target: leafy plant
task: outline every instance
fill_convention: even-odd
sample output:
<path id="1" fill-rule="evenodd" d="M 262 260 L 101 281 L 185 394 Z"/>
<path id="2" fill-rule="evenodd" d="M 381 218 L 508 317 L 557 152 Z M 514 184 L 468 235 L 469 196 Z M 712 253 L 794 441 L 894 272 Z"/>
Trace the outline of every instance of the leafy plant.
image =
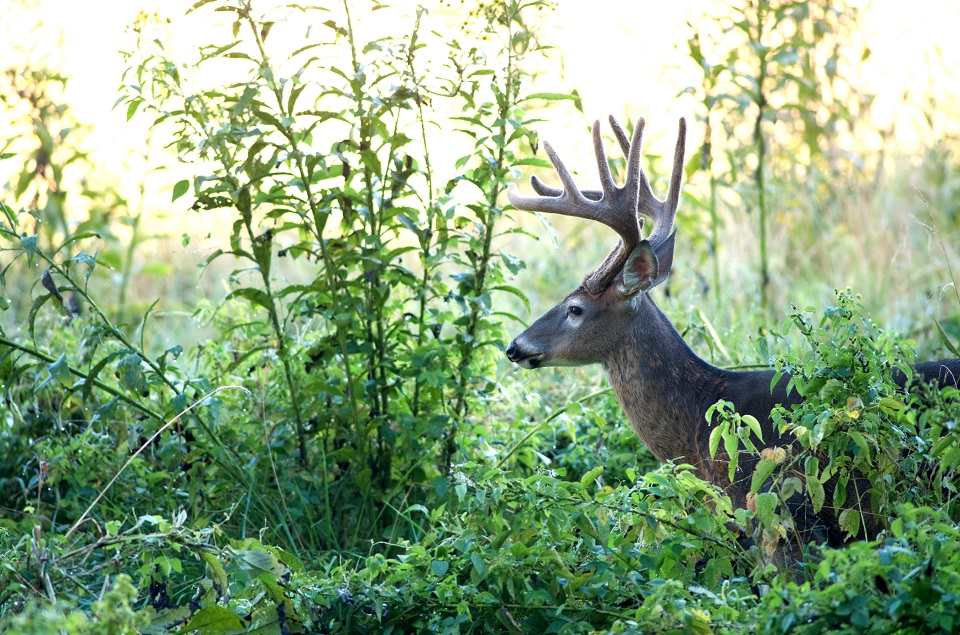
<path id="1" fill-rule="evenodd" d="M 697 156 L 688 163 L 688 172 L 706 171 L 709 179 L 709 199 L 690 198 L 710 212 L 712 248 L 714 252 L 714 288 L 721 289 L 716 251 L 719 247 L 719 190 L 721 185 L 757 210 L 756 224 L 759 260 L 759 297 L 761 308 L 769 309 L 770 258 L 767 235 L 770 213 L 768 189 L 771 173 L 789 183 L 829 184 L 840 169 L 841 157 L 852 155 L 841 151 L 837 141 L 841 132 L 852 129 L 871 99 L 852 84 L 848 74 L 839 72 L 843 65 L 860 63 L 869 57 L 871 51 L 854 38 L 860 10 L 848 3 L 798 2 L 791 0 L 748 0 L 730 5 L 733 11 L 687 24 L 693 32 L 687 43 L 689 56 L 702 73 L 702 85 L 688 87 L 682 92 L 696 94 L 702 106 L 698 117 L 704 124 L 702 145 Z M 817 216 L 827 200 L 816 195 L 811 198 Z M 748 129 L 752 135 L 752 144 L 740 143 Z M 714 131 L 723 129 L 726 137 L 718 143 Z M 833 198 L 837 190 L 828 189 Z"/>
<path id="2" fill-rule="evenodd" d="M 234 216 L 229 248 L 216 251 L 208 260 L 229 256 L 246 265 L 234 271 L 229 299 L 245 301 L 261 314 L 247 328 L 260 325 L 259 342 L 240 354 L 245 363 L 275 357 L 283 369 L 283 400 L 270 399 L 265 418 L 279 433 L 290 421 L 300 461 L 307 473 L 318 459 L 320 476 L 309 488 L 319 495 L 323 543 L 330 545 L 353 543 L 358 528 L 371 522 L 393 525 L 383 505 L 449 471 L 457 456 L 459 431 L 495 385 L 488 376 L 490 344 L 501 338 L 491 299 L 495 292 L 520 294 L 505 281 L 522 263 L 496 249 L 494 242 L 504 215 L 499 199 L 518 164 L 513 148 L 530 133 L 520 105 L 526 75 L 518 62 L 540 48 L 524 17 L 540 3 L 490 5 L 465 23 L 467 37 L 497 38 L 497 48 L 486 50 L 457 41 L 424 43 L 423 10 L 413 16 L 407 36 L 363 38 L 350 3 L 343 3 L 339 17 L 325 22 L 332 39 L 324 44 L 344 51 L 343 62 L 311 56 L 319 43 L 308 44 L 279 61 L 268 52 L 275 21 L 245 2 L 219 2 L 217 12 L 233 14 L 233 39 L 203 48 L 198 65 L 226 59 L 247 69 L 238 85 L 190 91 L 190 67 L 175 64 L 151 37 L 141 37 L 142 56 L 130 72 L 137 82 L 126 85 L 128 113 L 147 108 L 177 131 L 177 149 L 184 159 L 213 161 L 213 171 L 193 179 L 196 211 L 229 210 Z M 440 185 L 431 162 L 434 112 L 444 103 L 464 112 L 453 120 L 473 146 L 456 164 L 460 174 Z M 290 284 L 277 273 L 284 258 L 318 263 L 311 280 Z M 450 63 L 428 74 L 420 60 L 426 47 L 446 46 Z M 350 522 L 333 522 L 332 509 L 349 510 Z M 187 193 L 189 182 L 176 186 L 174 197 Z M 309 323 L 310 340 L 295 335 Z"/>

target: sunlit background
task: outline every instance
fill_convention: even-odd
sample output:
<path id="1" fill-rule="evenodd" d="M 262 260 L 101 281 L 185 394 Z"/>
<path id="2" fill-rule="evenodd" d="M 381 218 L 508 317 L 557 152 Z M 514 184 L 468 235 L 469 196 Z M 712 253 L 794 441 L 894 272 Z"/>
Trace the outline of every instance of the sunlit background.
<path id="1" fill-rule="evenodd" d="M 82 143 L 98 171 L 83 178 L 111 183 L 131 201 L 143 182 L 143 214 L 155 231 L 170 236 L 143 253 L 146 259 L 200 262 L 227 238 L 216 216 L 188 216 L 189 196 L 171 203 L 171 185 L 193 173 L 164 148 L 170 140 L 148 135 L 150 118 L 139 114 L 128 123 L 124 107 L 114 107 L 126 65 L 120 52 L 134 45 L 130 26 L 143 11 L 169 21 L 160 31 L 178 58 L 194 60 L 196 46 L 225 31 L 216 14 L 201 11 L 184 18 L 191 1 L 104 0 L 87 4 L 63 0 L 17 0 L 0 9 L 3 36 L 0 51 L 6 67 L 48 67 L 69 78 L 61 98 L 85 129 Z M 540 138 L 549 139 L 587 183 L 593 178 L 594 162 L 587 132 L 590 121 L 611 114 L 631 121 L 642 115 L 648 119 L 648 150 L 656 155 L 668 155 L 679 116 L 694 120 L 699 114 L 697 100 L 683 89 L 698 86 L 699 69 L 689 58 L 687 41 L 709 15 L 723 15 L 727 3 L 703 0 L 684 0 L 662 3 L 608 0 L 586 2 L 562 1 L 542 18 L 544 39 L 556 48 L 543 63 L 536 81 L 541 91 L 578 92 L 582 99 L 582 114 L 569 101 L 552 106 L 539 128 Z M 949 0 L 920 0 L 905 10 L 901 3 L 863 2 L 855 45 L 870 51 L 869 58 L 856 66 L 853 80 L 862 92 L 875 95 L 867 115 L 873 127 L 849 141 L 877 154 L 883 144 L 896 149 L 912 168 L 931 158 L 923 151 L 942 139 L 948 144 L 960 135 L 960 5 Z M 579 248 L 578 259 L 563 270 L 564 284 L 580 276 L 601 257 L 610 237 L 561 220 L 557 224 L 559 253 Z M 736 231 L 736 224 L 745 222 L 728 209 L 724 273 L 732 287 L 754 285 L 751 256 L 755 249 L 753 230 Z M 842 267 L 816 290 L 787 288 L 787 277 L 780 279 L 776 308 L 781 312 L 793 304 L 829 299 L 832 288 L 860 282 L 868 294 L 886 289 L 884 280 L 860 280 L 862 274 Z M 551 242 L 539 245 L 521 240 L 509 246 L 532 257 L 520 281 L 535 280 L 551 259 L 561 258 Z M 358 28 L 388 33 L 397 27 L 395 11 L 357 16 Z M 319 16 L 312 25 L 295 20 L 286 25 L 292 38 L 307 41 L 322 28 Z M 912 288 L 909 275 L 895 286 L 915 294 L 907 303 L 937 294 L 936 287 Z M 919 194 L 902 213 L 915 220 L 926 214 Z M 0 165 L 0 181 L 11 179 L 18 167 L 11 160 Z M 693 127 L 688 140 L 688 157 L 698 148 L 700 131 Z M 435 28 L 443 29 L 445 14 L 442 5 L 430 17 Z M 185 228 L 196 236 L 189 248 L 178 245 Z M 556 298 L 538 299 L 533 281 L 534 313 Z M 884 225 L 893 245 L 903 224 Z M 875 269 L 892 265 L 893 255 L 869 265 Z M 873 304 L 894 306 L 904 294 L 897 292 L 897 299 Z M 776 274 L 792 266 L 781 258 Z M 903 321 L 896 308 L 888 318 Z M 751 131 L 741 131 L 745 143 Z"/>
<path id="2" fill-rule="evenodd" d="M 696 70 L 684 57 L 690 27 L 706 12 L 721 13 L 726 3 L 713 0 L 678 0 L 660 3 L 624 0 L 561 1 L 545 21 L 547 37 L 558 49 L 551 67 L 543 69 L 553 83 L 578 89 L 583 98 L 586 115 L 591 118 L 613 112 L 643 112 L 650 118 L 685 113 L 683 105 L 675 100 L 680 88 L 696 82 Z M 11 0 L 2 13 L 4 25 L 3 60 L 16 63 L 23 59 L 60 68 L 70 81 L 64 96 L 80 120 L 92 126 L 91 149 L 108 165 L 126 151 L 142 147 L 142 139 L 128 133 L 123 112 L 112 110 L 125 63 L 118 52 L 132 43 L 125 31 L 141 11 L 156 11 L 174 21 L 173 34 L 183 49 L 204 41 L 209 32 L 203 25 L 181 18 L 193 2 L 182 0 L 99 0 L 87 4 L 64 0 Z M 897 116 L 897 107 L 906 92 L 935 94 L 946 110 L 957 109 L 960 89 L 960 5 L 950 0 L 919 0 L 908 5 L 890 2 L 863 2 L 862 34 L 873 54 L 863 68 L 862 88 L 878 95 L 874 115 L 880 125 Z M 915 139 L 917 131 L 908 126 L 903 132 L 905 143 Z M 960 129 L 960 121 L 953 117 L 953 131 Z M 563 133 L 566 121 L 556 126 Z M 554 128 L 548 123 L 543 128 L 552 132 Z"/>

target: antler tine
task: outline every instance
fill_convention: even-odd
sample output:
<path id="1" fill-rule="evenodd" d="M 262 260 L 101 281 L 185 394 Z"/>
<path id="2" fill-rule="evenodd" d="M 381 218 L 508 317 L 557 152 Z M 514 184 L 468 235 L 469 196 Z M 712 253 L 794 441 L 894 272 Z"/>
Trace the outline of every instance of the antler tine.
<path id="1" fill-rule="evenodd" d="M 630 141 L 625 132 L 613 115 L 609 115 L 608 120 L 625 157 L 629 155 L 630 147 Z M 642 117 L 638 125 L 643 126 L 645 121 Z"/>
<path id="2" fill-rule="evenodd" d="M 684 163 L 686 128 L 685 118 L 681 118 L 679 124 L 679 131 L 675 149 L 674 162 L 669 189 L 666 199 L 662 201 L 655 197 L 645 176 L 641 175 L 641 180 L 638 206 L 637 211 L 649 217 L 654 221 L 654 226 L 648 240 L 655 248 L 668 239 L 672 234 L 673 225 L 679 202 Z"/>
<path id="3" fill-rule="evenodd" d="M 585 279 L 584 284 L 591 292 L 598 293 L 605 289 L 621 270 L 628 256 L 640 241 L 643 221 L 638 214 L 642 212 L 657 222 L 653 235 L 660 239 L 656 229 L 666 224 L 668 233 L 673 221 L 662 210 L 663 204 L 653 196 L 646 176 L 640 166 L 642 139 L 645 123 L 643 117 L 639 120 L 630 140 L 612 115 L 609 120 L 615 136 L 627 159 L 627 172 L 624 186 L 617 187 L 611 174 L 600 131 L 599 121 L 594 123 L 592 133 L 601 186 L 600 190 L 579 190 L 570 173 L 548 142 L 544 142 L 544 148 L 564 187 L 556 188 L 545 184 L 536 177 L 531 177 L 531 184 L 538 196 L 523 196 L 512 183 L 507 193 L 510 202 L 519 209 L 566 215 L 598 221 L 615 230 L 620 237 L 618 244 L 599 267 Z M 674 176 L 677 194 L 668 196 L 675 214 L 679 188 L 679 174 L 675 167 Z M 678 146 L 681 156 L 680 165 L 682 173 L 682 146 Z"/>
<path id="4" fill-rule="evenodd" d="M 610 172 L 597 121 L 593 127 L 594 146 L 601 180 L 601 190 L 580 191 L 567 168 L 548 142 L 544 142 L 544 148 L 563 185 L 562 189 L 550 187 L 532 176 L 531 183 L 538 196 L 527 196 L 520 193 L 512 183 L 507 193 L 510 203 L 519 209 L 572 216 L 601 222 L 616 231 L 625 244 L 634 245 L 639 241 L 640 227 L 636 214 L 636 198 L 637 184 L 628 181 L 624 187 L 617 187 Z"/>
<path id="5" fill-rule="evenodd" d="M 610 125 L 625 157 L 629 156 L 630 146 L 630 140 L 622 128 L 612 114 L 608 118 Z M 534 174 L 531 178 L 531 184 L 536 192 L 542 196 L 560 196 L 563 192 L 562 188 L 555 188 L 545 184 L 537 177 Z M 582 188 L 581 192 L 585 197 L 591 200 L 601 200 L 603 193 L 601 190 L 583 190 Z M 643 218 L 639 218 L 638 220 L 642 229 Z"/>
<path id="6" fill-rule="evenodd" d="M 563 188 L 557 188 L 543 183 L 535 174 L 530 177 L 531 187 L 541 196 L 558 197 L 563 194 Z M 579 191 L 588 199 L 592 201 L 599 201 L 603 196 L 602 190 L 588 189 L 583 189 Z"/>

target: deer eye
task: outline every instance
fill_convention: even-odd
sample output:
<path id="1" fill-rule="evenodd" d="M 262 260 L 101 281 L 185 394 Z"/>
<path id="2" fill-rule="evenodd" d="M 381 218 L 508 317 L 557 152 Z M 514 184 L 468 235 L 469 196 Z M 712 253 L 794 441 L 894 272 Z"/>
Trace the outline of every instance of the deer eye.
<path id="1" fill-rule="evenodd" d="M 568 309 L 568 313 L 574 316 L 579 316 L 583 314 L 583 309 L 579 306 L 575 305 L 571 305 Z"/>

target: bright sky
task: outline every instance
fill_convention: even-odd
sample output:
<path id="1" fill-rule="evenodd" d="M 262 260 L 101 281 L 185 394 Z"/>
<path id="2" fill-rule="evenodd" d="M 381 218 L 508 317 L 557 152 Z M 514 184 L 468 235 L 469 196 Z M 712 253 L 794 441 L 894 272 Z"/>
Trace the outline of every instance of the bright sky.
<path id="1" fill-rule="evenodd" d="M 719 0 L 677 0 L 656 3 L 646 0 L 560 0 L 558 9 L 549 15 L 545 26 L 550 38 L 564 55 L 552 58 L 557 66 L 544 81 L 560 89 L 577 88 L 584 99 L 585 114 L 591 119 L 612 114 L 648 117 L 654 137 L 675 135 L 675 121 L 689 106 L 674 98 L 680 88 L 696 81 L 695 70 L 686 58 L 686 22 L 708 11 L 720 11 L 726 3 Z M 122 174 L 125 154 L 128 148 L 143 148 L 144 121 L 129 129 L 122 110 L 112 111 L 124 65 L 117 51 L 129 41 L 124 31 L 141 9 L 155 10 L 176 21 L 194 0 L 96 0 L 90 3 L 65 0 L 5 0 L 11 4 L 34 4 L 34 10 L 0 9 L 0 19 L 9 24 L 3 31 L 24 41 L 19 45 L 33 51 L 49 45 L 51 63 L 60 63 L 65 74 L 71 78 L 66 97 L 78 119 L 95 127 L 90 140 L 103 168 Z M 864 77 L 867 90 L 879 93 L 874 116 L 890 118 L 904 90 L 928 90 L 931 80 L 943 94 L 939 103 L 955 112 L 954 131 L 960 131 L 960 26 L 960 3 L 955 0 L 913 0 L 906 11 L 900 2 L 872 1 L 865 17 L 866 36 L 874 52 Z M 44 25 L 42 38 L 10 27 L 8 11 L 28 25 L 39 15 Z M 540 138 L 555 139 L 569 135 L 569 120 L 544 123 Z M 205 33 L 194 33 L 174 28 L 177 38 L 203 41 Z M 56 48 L 50 34 L 61 33 L 62 40 Z M 0 44 L 0 53 L 4 53 L 12 43 Z"/>

